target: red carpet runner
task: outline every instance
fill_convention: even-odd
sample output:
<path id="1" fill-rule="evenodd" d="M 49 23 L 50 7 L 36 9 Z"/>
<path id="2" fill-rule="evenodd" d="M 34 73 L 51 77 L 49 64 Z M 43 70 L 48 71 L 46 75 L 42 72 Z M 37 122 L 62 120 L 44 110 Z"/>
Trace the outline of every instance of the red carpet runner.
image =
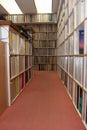
<path id="1" fill-rule="evenodd" d="M 30 84 L 26 87 L 22 93 L 11 107 L 6 110 L 0 118 L 0 130 L 85 130 L 85 129 L 81 121 L 81 120 L 73 106 L 70 99 L 57 74 L 58 73 L 52 72 L 36 72 L 34 77 L 30 82 Z"/>

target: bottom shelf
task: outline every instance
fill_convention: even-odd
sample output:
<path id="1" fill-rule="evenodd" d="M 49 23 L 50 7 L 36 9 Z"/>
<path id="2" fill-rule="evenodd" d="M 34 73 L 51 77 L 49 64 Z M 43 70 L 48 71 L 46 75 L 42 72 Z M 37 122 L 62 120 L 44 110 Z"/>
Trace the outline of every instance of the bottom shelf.
<path id="1" fill-rule="evenodd" d="M 10 89 L 11 101 L 12 102 L 18 94 L 19 92 L 19 78 L 18 77 L 14 79 L 10 82 Z"/>
<path id="2" fill-rule="evenodd" d="M 30 68 L 30 69 L 21 74 L 17 77 L 10 81 L 10 96 L 11 94 L 10 98 L 12 99 L 10 99 L 12 104 L 12 102 L 13 102 L 20 93 L 24 88 L 30 80 L 32 78 L 33 74 L 33 68 Z"/>
<path id="3" fill-rule="evenodd" d="M 67 91 L 67 92 L 69 95 L 75 107 L 81 118 L 84 123 L 85 127 L 87 127 L 87 91 L 84 91 L 86 90 L 73 79 L 62 69 L 59 67 L 57 67 L 57 71 L 61 79 L 62 80 L 65 87 Z"/>

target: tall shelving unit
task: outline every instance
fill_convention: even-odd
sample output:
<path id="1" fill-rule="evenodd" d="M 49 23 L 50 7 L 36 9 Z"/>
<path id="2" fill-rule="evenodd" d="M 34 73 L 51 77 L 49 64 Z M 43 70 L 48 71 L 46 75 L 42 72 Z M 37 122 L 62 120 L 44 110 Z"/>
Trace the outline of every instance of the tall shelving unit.
<path id="1" fill-rule="evenodd" d="M 34 48 L 34 69 L 37 70 L 41 70 L 52 71 L 56 71 L 56 24 L 48 24 L 44 23 L 42 24 L 38 24 L 34 25 L 34 27 L 35 31 L 33 40 Z"/>
<path id="2" fill-rule="evenodd" d="M 57 15 L 58 16 L 57 29 L 57 70 L 61 78 L 62 79 L 66 89 L 71 98 L 73 103 L 81 118 L 85 126 L 87 127 L 87 36 L 86 38 L 87 32 L 87 0 L 71 0 L 73 1 L 67 0 L 63 1 L 63 3 L 59 5 L 60 9 Z"/>
<path id="3" fill-rule="evenodd" d="M 25 25 L 29 25 L 33 28 L 34 32 L 33 37 L 33 45 L 34 49 L 33 47 L 34 61 L 34 70 L 41 70 L 52 71 L 56 71 L 57 66 L 56 65 L 57 61 L 56 54 L 56 38 L 57 30 L 56 17 L 56 13 L 50 13 L 46 14 L 33 14 L 17 15 L 9 15 L 4 17 L 9 20 L 10 20 L 18 25 L 21 24 Z"/>
<path id="4" fill-rule="evenodd" d="M 9 21 L 0 21 L 0 40 L 7 43 L 7 68 L 8 74 L 7 78 L 8 84 L 8 105 L 11 105 L 27 84 L 30 80 L 32 77 L 33 73 L 32 56 L 32 44 L 24 37 L 19 33 L 16 27 L 16 26 Z"/>

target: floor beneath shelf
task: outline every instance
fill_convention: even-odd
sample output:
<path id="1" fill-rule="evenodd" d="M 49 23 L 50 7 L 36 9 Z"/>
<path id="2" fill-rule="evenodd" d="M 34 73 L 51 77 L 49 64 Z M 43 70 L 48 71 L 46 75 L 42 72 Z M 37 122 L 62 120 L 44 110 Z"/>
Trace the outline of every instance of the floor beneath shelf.
<path id="1" fill-rule="evenodd" d="M 73 105 L 61 81 L 56 72 L 43 72 L 39 71 L 41 72 L 35 72 L 34 78 L 31 80 L 29 84 L 24 90 L 11 107 L 6 110 L 1 116 L 0 119 L 0 130 L 85 130 L 85 129 L 82 122 Z"/>

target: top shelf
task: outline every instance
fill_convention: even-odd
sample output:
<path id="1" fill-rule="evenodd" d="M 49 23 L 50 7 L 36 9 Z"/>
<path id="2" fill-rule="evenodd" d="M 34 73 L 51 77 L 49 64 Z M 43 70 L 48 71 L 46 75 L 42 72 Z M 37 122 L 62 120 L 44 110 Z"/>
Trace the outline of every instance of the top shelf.
<path id="1" fill-rule="evenodd" d="M 19 14 L 11 15 L 7 15 L 3 16 L 8 20 L 11 20 L 13 23 L 22 24 L 36 23 L 47 23 L 45 22 L 50 23 L 56 23 L 57 21 L 57 14 L 55 13 L 51 13 L 53 14 Z"/>

